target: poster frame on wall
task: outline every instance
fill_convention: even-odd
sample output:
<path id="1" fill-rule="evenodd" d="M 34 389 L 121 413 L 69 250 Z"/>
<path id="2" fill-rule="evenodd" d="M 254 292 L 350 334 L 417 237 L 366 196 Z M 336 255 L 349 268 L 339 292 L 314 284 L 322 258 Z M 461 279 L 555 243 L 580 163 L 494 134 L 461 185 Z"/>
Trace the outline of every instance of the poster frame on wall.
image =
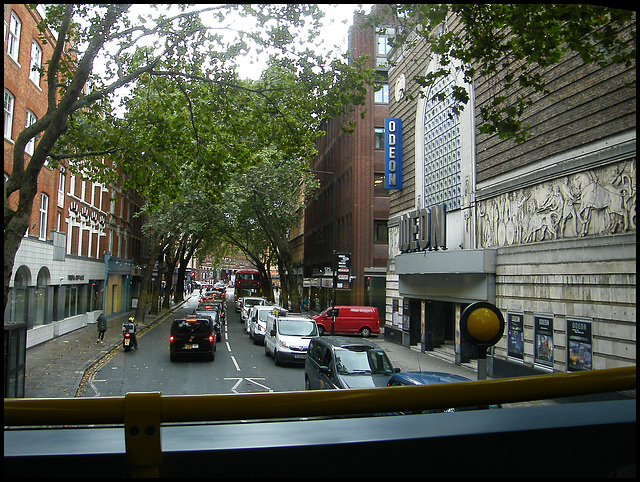
<path id="1" fill-rule="evenodd" d="M 524 312 L 522 311 L 517 312 L 513 311 L 507 311 L 507 353 L 508 357 L 516 359 L 520 361 L 524 361 Z"/>
<path id="2" fill-rule="evenodd" d="M 534 314 L 534 364 L 538 366 L 549 370 L 553 370 L 554 352 L 554 338 L 553 333 L 554 315 L 550 314 Z"/>
<path id="3" fill-rule="evenodd" d="M 567 321 L 567 371 L 588 371 L 593 369 L 593 352 L 592 325 L 593 319 L 568 316 Z"/>

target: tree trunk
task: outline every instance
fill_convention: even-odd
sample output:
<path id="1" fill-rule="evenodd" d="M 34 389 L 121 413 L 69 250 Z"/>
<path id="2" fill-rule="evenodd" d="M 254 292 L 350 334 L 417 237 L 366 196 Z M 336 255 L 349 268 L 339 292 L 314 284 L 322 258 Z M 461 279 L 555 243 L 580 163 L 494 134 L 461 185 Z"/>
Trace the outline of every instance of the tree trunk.
<path id="1" fill-rule="evenodd" d="M 19 213 L 17 212 L 4 231 L 4 306 L 6 311 L 8 299 L 9 284 L 12 274 L 15 256 L 22 240 L 28 228 L 30 213 L 23 212 Z"/>

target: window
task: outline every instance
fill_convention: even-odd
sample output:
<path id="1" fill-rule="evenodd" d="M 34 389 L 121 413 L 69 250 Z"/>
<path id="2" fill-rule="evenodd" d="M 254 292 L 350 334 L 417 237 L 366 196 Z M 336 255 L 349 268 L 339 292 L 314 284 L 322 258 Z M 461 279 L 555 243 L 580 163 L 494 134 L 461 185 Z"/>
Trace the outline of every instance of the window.
<path id="1" fill-rule="evenodd" d="M 48 268 L 42 267 L 38 273 L 35 294 L 35 309 L 34 326 L 39 325 L 45 325 L 47 314 L 48 284 L 50 277 Z"/>
<path id="2" fill-rule="evenodd" d="M 12 12 L 10 18 L 9 33 L 7 39 L 7 53 L 17 64 L 18 60 L 19 45 L 21 28 L 21 22 L 15 12 Z"/>
<path id="3" fill-rule="evenodd" d="M 38 43 L 33 39 L 31 47 L 31 62 L 30 67 L 29 78 L 35 85 L 39 87 L 40 81 L 40 72 L 42 57 L 42 50 Z"/>
<path id="4" fill-rule="evenodd" d="M 9 91 L 5 89 L 4 92 L 4 138 L 11 140 L 12 128 L 13 117 L 14 97 Z"/>
<path id="5" fill-rule="evenodd" d="M 47 228 L 48 206 L 49 198 L 45 193 L 41 193 L 41 198 L 39 214 L 40 227 L 39 228 L 39 239 L 46 239 Z"/>
<path id="6" fill-rule="evenodd" d="M 375 127 L 374 130 L 374 148 L 377 149 L 383 149 L 385 148 L 384 139 L 384 127 Z"/>
<path id="7" fill-rule="evenodd" d="M 389 197 L 389 191 L 385 187 L 385 173 L 374 173 L 374 197 Z"/>
<path id="8" fill-rule="evenodd" d="M 26 119 L 25 128 L 27 128 L 31 125 L 35 123 L 37 119 L 35 115 L 32 111 L 28 110 L 26 112 Z M 29 140 L 25 146 L 25 152 L 30 155 L 33 155 L 35 143 L 35 137 Z"/>
<path id="9" fill-rule="evenodd" d="M 460 208 L 461 190 L 461 150 L 460 121 L 459 116 L 450 117 L 448 113 L 450 104 L 453 97 L 451 93 L 456 84 L 453 75 L 439 79 L 430 89 L 426 99 L 424 117 L 424 206 L 430 206 L 445 203 L 449 212 Z M 438 101 L 437 94 L 444 94 L 445 101 Z"/>
<path id="10" fill-rule="evenodd" d="M 58 207 L 64 208 L 64 199 L 65 195 L 64 191 L 65 187 L 65 173 L 61 170 L 59 173 L 58 192 L 57 199 L 57 203 Z"/>
<path id="11" fill-rule="evenodd" d="M 374 221 L 374 242 L 384 243 L 388 243 L 388 234 L 387 221 Z"/>
<path id="12" fill-rule="evenodd" d="M 376 68 L 380 68 L 384 69 L 388 68 L 388 62 L 387 57 L 389 53 L 392 49 L 390 42 L 390 38 L 395 34 L 395 29 L 391 28 L 386 28 L 383 34 L 377 34 L 376 59 L 375 57 Z"/>
<path id="13" fill-rule="evenodd" d="M 389 88 L 388 84 L 384 83 L 386 84 L 381 84 L 379 88 L 376 91 L 374 95 L 374 102 L 377 103 L 384 103 L 388 104 L 389 102 Z"/>
<path id="14" fill-rule="evenodd" d="M 65 306 L 64 317 L 67 318 L 79 314 L 78 297 L 78 286 L 74 285 L 67 285 L 65 292 Z"/>

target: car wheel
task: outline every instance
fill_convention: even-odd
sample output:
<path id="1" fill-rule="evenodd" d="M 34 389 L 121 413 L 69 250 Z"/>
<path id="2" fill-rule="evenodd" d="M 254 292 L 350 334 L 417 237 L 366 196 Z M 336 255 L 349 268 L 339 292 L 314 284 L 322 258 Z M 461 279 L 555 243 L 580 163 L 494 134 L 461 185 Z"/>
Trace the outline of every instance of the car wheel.
<path id="1" fill-rule="evenodd" d="M 368 338 L 371 334 L 372 332 L 370 328 L 368 327 L 363 327 L 360 331 L 361 334 L 363 338 Z"/>
<path id="2" fill-rule="evenodd" d="M 215 353 L 213 352 L 210 354 L 209 361 L 214 361 L 215 357 Z M 214 350 L 215 352 L 215 349 Z"/>
<path id="3" fill-rule="evenodd" d="M 172 354 L 170 356 L 170 361 L 172 362 L 176 362 L 176 356 Z"/>
<path id="4" fill-rule="evenodd" d="M 311 390 L 310 383 L 310 382 L 308 378 L 309 377 L 305 377 L 305 390 Z"/>
<path id="5" fill-rule="evenodd" d="M 266 342 L 265 343 L 264 345 L 265 349 L 265 356 L 269 357 L 268 356 L 270 355 L 268 349 Z"/>
<path id="6" fill-rule="evenodd" d="M 280 364 L 278 357 L 277 351 L 278 350 L 274 349 L 273 357 L 275 365 L 277 366 L 281 365 Z"/>

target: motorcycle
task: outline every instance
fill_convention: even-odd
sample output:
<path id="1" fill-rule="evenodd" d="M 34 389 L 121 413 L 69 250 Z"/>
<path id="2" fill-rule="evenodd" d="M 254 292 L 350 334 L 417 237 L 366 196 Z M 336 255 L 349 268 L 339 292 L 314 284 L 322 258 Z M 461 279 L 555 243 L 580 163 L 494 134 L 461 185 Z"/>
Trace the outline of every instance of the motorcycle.
<path id="1" fill-rule="evenodd" d="M 136 330 L 136 326 L 132 323 L 128 322 L 123 324 L 122 330 L 123 332 L 123 347 L 125 351 L 129 351 L 132 348 L 138 349 L 137 339 L 135 334 Z"/>

